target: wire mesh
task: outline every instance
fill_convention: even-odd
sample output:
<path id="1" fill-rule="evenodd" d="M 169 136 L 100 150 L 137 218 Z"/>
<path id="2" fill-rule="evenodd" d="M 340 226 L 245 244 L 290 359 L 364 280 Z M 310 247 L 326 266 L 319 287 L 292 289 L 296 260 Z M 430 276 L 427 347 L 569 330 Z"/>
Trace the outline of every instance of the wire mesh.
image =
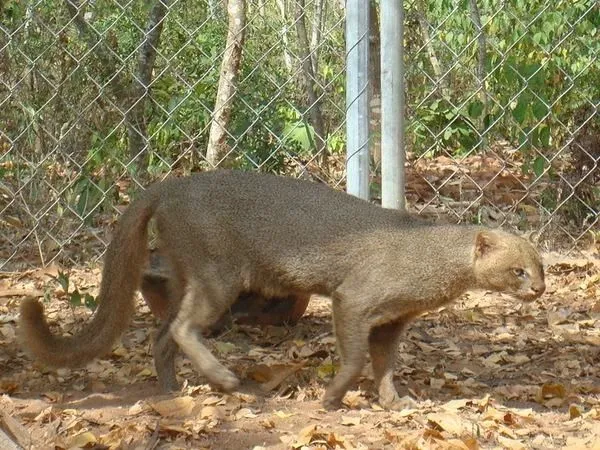
<path id="1" fill-rule="evenodd" d="M 345 140 L 344 2 L 339 0 L 267 0 L 191 1 L 63 0 L 25 1 L 9 0 L 2 3 L 0 37 L 0 270 L 19 270 L 58 260 L 63 263 L 96 262 L 109 242 L 111 226 L 134 193 L 155 179 L 223 166 L 273 172 L 322 181 L 343 188 Z M 407 198 L 410 209 L 426 215 L 449 215 L 452 219 L 538 231 L 548 243 L 571 247 L 585 244 L 598 233 L 600 203 L 599 46 L 600 13 L 597 1 L 559 2 L 414 0 L 405 2 L 405 49 L 407 121 Z M 376 201 L 378 194 L 378 99 L 384 94 L 379 90 L 377 59 L 371 59 L 373 170 L 371 188 Z M 378 56 L 377 3 L 371 3 L 371 54 Z M 241 58 L 237 71 L 224 63 L 232 55 Z M 217 120 L 216 138 L 211 142 L 211 125 Z M 214 144 L 216 152 L 208 159 L 207 147 Z M 237 35 L 230 36 L 233 23 L 237 24 Z"/>

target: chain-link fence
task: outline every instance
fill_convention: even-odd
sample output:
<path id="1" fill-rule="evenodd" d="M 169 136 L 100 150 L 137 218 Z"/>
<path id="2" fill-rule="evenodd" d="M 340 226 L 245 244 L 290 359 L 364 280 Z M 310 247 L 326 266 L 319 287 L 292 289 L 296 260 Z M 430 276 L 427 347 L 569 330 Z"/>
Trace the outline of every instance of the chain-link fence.
<path id="1" fill-rule="evenodd" d="M 597 37 L 600 26 L 600 4 L 596 1 L 499 1 L 493 0 L 445 1 L 415 1 L 407 2 L 407 28 L 405 43 L 409 124 L 407 136 L 412 165 L 407 181 L 408 198 L 421 210 L 442 210 L 457 218 L 538 231 L 544 242 L 563 247 L 583 245 L 598 237 L 600 202 L 600 117 L 598 111 L 600 96 L 600 41 Z"/>
<path id="2" fill-rule="evenodd" d="M 218 0 L 183 1 L 61 0 L 27 1 L 8 0 L 0 4 L 2 19 L 0 26 L 0 238 L 0 270 L 18 270 L 58 259 L 62 262 L 95 261 L 103 252 L 119 212 L 140 187 L 173 172 L 178 175 L 219 166 L 268 171 L 319 180 L 343 188 L 345 140 L 344 1 L 335 0 Z M 413 1 L 404 1 L 407 114 L 407 198 L 410 209 L 426 215 L 449 215 L 453 219 L 541 231 L 547 243 L 584 244 L 598 234 L 600 131 L 598 105 L 600 94 L 599 32 L 600 14 L 597 1 Z M 370 70 L 373 171 L 371 187 L 374 199 L 378 198 L 379 175 L 378 122 L 379 76 L 378 3 L 371 2 Z"/>

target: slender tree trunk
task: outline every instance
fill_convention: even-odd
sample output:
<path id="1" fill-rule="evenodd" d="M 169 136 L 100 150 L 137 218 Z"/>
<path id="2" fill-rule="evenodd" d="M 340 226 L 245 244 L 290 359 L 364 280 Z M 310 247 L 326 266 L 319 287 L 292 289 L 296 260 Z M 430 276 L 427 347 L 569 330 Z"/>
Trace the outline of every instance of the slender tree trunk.
<path id="1" fill-rule="evenodd" d="M 425 2 L 420 1 L 415 4 L 415 7 L 422 36 L 424 45 L 425 45 L 432 69 L 436 80 L 438 80 L 438 84 L 443 98 L 449 98 L 447 87 L 447 80 L 442 78 L 442 70 L 431 39 L 429 31 L 429 24 L 427 20 L 427 6 Z"/>
<path id="2" fill-rule="evenodd" d="M 130 90 L 130 108 L 126 115 L 128 131 L 129 147 L 129 153 L 132 160 L 142 155 L 141 167 L 148 168 L 150 154 L 148 145 L 147 126 L 145 111 L 145 107 L 151 84 L 153 71 L 160 39 L 168 7 L 168 0 L 156 0 L 147 22 L 145 36 L 140 51 L 136 76 L 133 78 Z"/>
<path id="3" fill-rule="evenodd" d="M 313 68 L 313 73 L 318 74 L 318 57 L 321 40 L 323 21 L 325 9 L 325 4 L 324 0 L 315 0 L 315 6 L 314 19 L 312 25 L 311 39 L 310 48 L 312 49 L 311 56 L 311 61 Z"/>
<path id="4" fill-rule="evenodd" d="M 283 45 L 283 58 L 285 66 L 289 73 L 293 72 L 292 71 L 292 59 L 288 50 L 289 49 L 288 28 L 288 20 L 287 7 L 286 0 L 278 0 L 276 2 L 280 12 L 283 25 L 282 28 L 281 33 Z"/>
<path id="5" fill-rule="evenodd" d="M 327 159 L 325 141 L 325 137 L 324 122 L 320 107 L 320 101 L 315 89 L 315 84 L 317 84 L 317 80 L 311 60 L 311 50 L 309 44 L 305 21 L 305 0 L 297 0 L 296 28 L 298 37 L 299 47 L 299 55 L 301 59 L 305 87 L 309 103 L 308 109 L 310 121 L 315 133 L 315 140 L 314 144 L 316 153 L 319 157 L 322 169 L 326 169 Z"/>
<path id="6" fill-rule="evenodd" d="M 485 119 L 487 115 L 488 107 L 488 95 L 485 83 L 486 73 L 486 37 L 481 22 L 480 14 L 476 0 L 469 0 L 471 20 L 475 28 L 477 34 L 478 44 L 478 58 L 477 75 L 479 87 L 479 91 L 478 94 L 483 106 L 480 120 L 479 121 L 479 132 L 481 137 L 480 146 L 479 144 L 480 149 L 484 149 L 486 145 L 485 124 Z"/>
<path id="7" fill-rule="evenodd" d="M 246 21 L 246 7 L 245 0 L 229 0 L 227 5 L 228 19 L 228 31 L 225 51 L 223 56 L 218 87 L 209 136 L 206 158 L 209 163 L 214 167 L 227 157 L 229 150 L 227 142 L 227 129 L 231 116 L 233 100 L 237 87 L 237 80 L 241 63 Z"/>
<path id="8" fill-rule="evenodd" d="M 371 0 L 370 4 L 369 49 L 369 71 L 368 75 L 369 79 L 370 115 L 370 128 L 371 136 L 380 136 L 381 114 L 381 63 L 380 56 L 381 52 L 380 35 L 380 26 L 378 10 L 378 2 Z M 381 140 L 378 138 L 370 139 L 371 151 L 373 166 L 378 170 L 381 160 Z"/>

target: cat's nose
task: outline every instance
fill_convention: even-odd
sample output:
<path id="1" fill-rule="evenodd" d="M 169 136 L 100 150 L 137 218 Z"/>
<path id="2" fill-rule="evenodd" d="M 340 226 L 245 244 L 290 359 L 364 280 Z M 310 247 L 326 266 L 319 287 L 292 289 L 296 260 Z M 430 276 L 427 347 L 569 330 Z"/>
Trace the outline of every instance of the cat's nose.
<path id="1" fill-rule="evenodd" d="M 538 296 L 542 295 L 544 292 L 546 288 L 545 283 L 542 282 L 542 283 L 535 284 L 531 286 L 531 290 Z"/>

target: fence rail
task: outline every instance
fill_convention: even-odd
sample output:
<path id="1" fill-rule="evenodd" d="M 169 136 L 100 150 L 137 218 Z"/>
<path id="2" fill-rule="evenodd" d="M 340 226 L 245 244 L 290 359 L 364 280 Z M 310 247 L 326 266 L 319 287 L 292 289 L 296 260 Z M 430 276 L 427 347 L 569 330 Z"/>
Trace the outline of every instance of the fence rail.
<path id="1" fill-rule="evenodd" d="M 99 259 L 108 241 L 111 227 L 123 207 L 141 186 L 167 175 L 224 166 L 247 170 L 262 170 L 323 181 L 341 189 L 345 182 L 345 2 L 340 0 L 260 0 L 196 1 L 52 0 L 28 1 L 6 0 L 0 6 L 0 270 L 19 270 L 58 260 L 66 264 Z M 441 0 L 404 2 L 404 60 L 406 87 L 406 196 L 409 209 L 423 214 L 536 231 L 543 242 L 568 248 L 584 245 L 599 235 L 600 187 L 600 123 L 598 109 L 600 94 L 600 8 L 595 0 L 561 1 Z M 379 4 L 370 2 L 369 68 L 371 147 L 371 195 L 378 201 L 380 181 L 380 99 L 385 95 L 380 86 Z"/>

